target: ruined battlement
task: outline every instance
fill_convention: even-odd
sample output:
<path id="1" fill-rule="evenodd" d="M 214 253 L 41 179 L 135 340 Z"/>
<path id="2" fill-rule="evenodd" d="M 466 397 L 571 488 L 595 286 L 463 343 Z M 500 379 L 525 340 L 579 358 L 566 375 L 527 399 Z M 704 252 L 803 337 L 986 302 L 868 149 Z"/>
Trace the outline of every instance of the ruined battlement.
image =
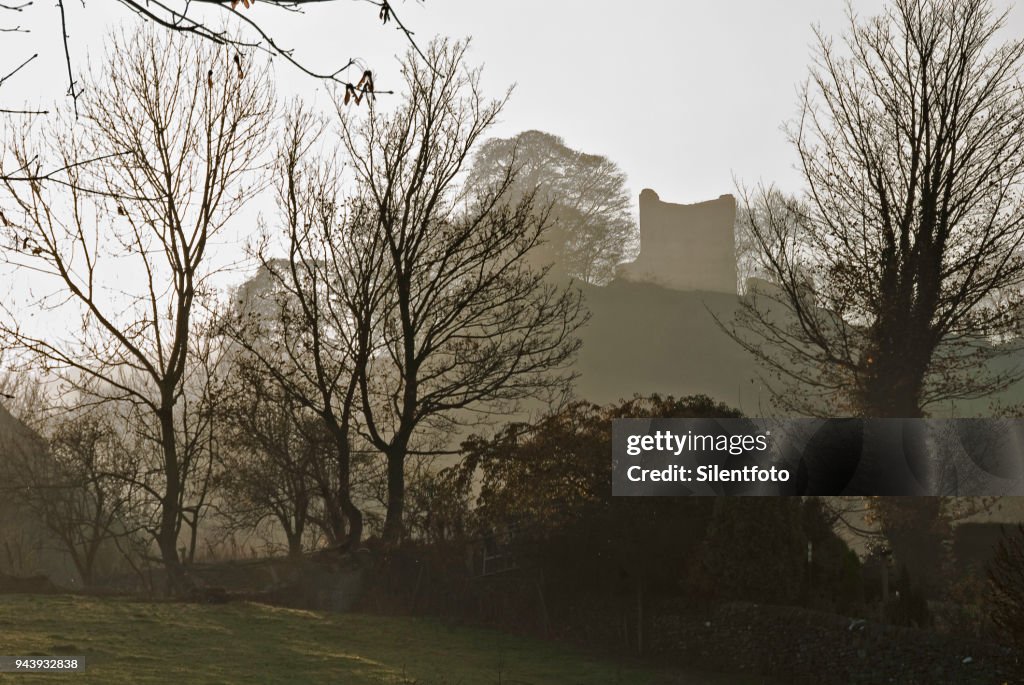
<path id="1" fill-rule="evenodd" d="M 732 195 L 722 195 L 718 199 L 692 204 L 677 204 L 662 201 L 653 189 L 645 189 L 640 193 L 639 206 L 641 249 L 636 260 L 619 266 L 616 273 L 618 279 L 634 282 L 655 284 L 669 289 L 685 291 L 697 290 L 737 294 L 737 275 L 734 228 L 736 216 L 736 201 Z"/>

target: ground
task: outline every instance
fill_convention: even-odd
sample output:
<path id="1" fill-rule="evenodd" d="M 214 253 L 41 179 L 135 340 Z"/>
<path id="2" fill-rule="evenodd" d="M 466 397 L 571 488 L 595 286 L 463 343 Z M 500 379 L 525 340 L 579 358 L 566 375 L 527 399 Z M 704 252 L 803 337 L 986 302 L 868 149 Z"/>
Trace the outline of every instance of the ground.
<path id="1" fill-rule="evenodd" d="M 0 595 L 0 654 L 14 656 L 65 654 L 83 656 L 87 665 L 85 673 L 41 676 L 0 675 L 0 682 L 91 683 L 326 683 L 352 685 L 578 685 L 754 684 L 760 681 L 705 674 L 670 672 L 588 656 L 559 646 L 489 630 L 450 626 L 436 620 L 302 611 L 248 603 L 209 605 L 146 602 L 74 596 Z"/>

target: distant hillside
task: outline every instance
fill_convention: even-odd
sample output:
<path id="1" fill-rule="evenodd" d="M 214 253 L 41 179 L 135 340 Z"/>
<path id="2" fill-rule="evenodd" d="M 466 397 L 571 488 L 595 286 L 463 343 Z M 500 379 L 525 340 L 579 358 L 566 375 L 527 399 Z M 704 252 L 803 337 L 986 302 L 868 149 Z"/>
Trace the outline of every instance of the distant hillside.
<path id="1" fill-rule="evenodd" d="M 738 299 L 735 295 L 714 292 L 670 290 L 656 285 L 616 280 L 606 286 L 584 287 L 586 303 L 593 316 L 582 332 L 583 345 L 577 364 L 581 376 L 577 384 L 577 396 L 599 403 L 611 402 L 635 394 L 661 393 L 679 396 L 702 393 L 754 415 L 768 410 L 769 395 L 757 380 L 756 365 L 752 357 L 723 332 L 710 312 L 726 321 L 732 317 Z"/>
<path id="2" fill-rule="evenodd" d="M 661 393 L 679 396 L 700 393 L 740 409 L 749 416 L 775 416 L 770 393 L 760 380 L 756 360 L 723 331 L 715 320 L 730 321 L 738 304 L 738 296 L 719 292 L 673 290 L 653 284 L 616 280 L 605 286 L 584 286 L 583 290 L 593 318 L 582 331 L 583 346 L 577 362 L 577 369 L 581 375 L 576 387 L 578 397 L 600 403 L 612 402 L 635 394 Z M 1019 383 L 1001 396 L 933 408 L 933 416 L 991 416 L 993 400 L 999 400 L 1004 406 L 1024 404 L 1024 383 Z M 1024 367 L 1024 353 L 998 360 L 995 364 L 1000 368 Z"/>

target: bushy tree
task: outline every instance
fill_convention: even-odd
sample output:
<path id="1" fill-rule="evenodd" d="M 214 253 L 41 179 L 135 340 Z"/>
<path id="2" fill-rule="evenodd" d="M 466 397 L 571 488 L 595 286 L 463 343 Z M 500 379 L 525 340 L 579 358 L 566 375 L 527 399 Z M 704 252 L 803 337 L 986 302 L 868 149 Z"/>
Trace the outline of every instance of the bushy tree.
<path id="1" fill-rule="evenodd" d="M 517 554 L 543 566 L 551 584 L 561 584 L 568 596 L 584 592 L 680 593 L 689 556 L 703 536 L 714 502 L 713 498 L 616 498 L 612 497 L 611 420 L 632 417 L 688 418 L 709 417 L 738 418 L 740 412 L 703 397 L 638 397 L 606 407 L 578 401 L 530 425 L 510 425 L 488 440 L 477 436 L 464 443 L 465 458 L 463 468 L 480 475 L 480 490 L 474 515 L 478 532 L 509 535 Z M 581 566 L 590 570 L 580 575 Z"/>
<path id="2" fill-rule="evenodd" d="M 551 223 L 542 245 L 529 256 L 530 261 L 539 266 L 553 265 L 553 271 L 592 284 L 604 284 L 613 277 L 616 265 L 628 258 L 636 245 L 638 236 L 633 211 L 634 204 L 626 186 L 626 175 L 614 162 L 603 156 L 581 152 L 568 147 L 560 137 L 534 130 L 506 139 L 491 139 L 483 144 L 476 156 L 469 181 L 471 185 L 488 187 L 496 184 L 512 172 L 516 180 L 506 189 L 507 201 L 516 202 L 526 195 L 536 194 L 538 211 L 549 212 Z"/>
<path id="3" fill-rule="evenodd" d="M 630 506 L 663 502 L 660 498 L 612 498 L 611 428 L 613 419 L 637 417 L 670 418 L 740 418 L 738 411 L 704 396 L 684 397 L 636 397 L 613 405 L 601 406 L 585 402 L 576 402 L 531 424 L 510 424 L 491 438 L 472 437 L 462 445 L 465 456 L 462 468 L 480 472 L 481 483 L 476 514 L 482 525 L 522 527 L 523 534 L 535 538 L 555 535 L 591 516 L 606 518 L 611 529 L 601 526 L 603 536 L 611 535 L 615 525 L 633 525 L 625 519 Z M 675 503 L 694 501 L 676 498 Z"/>
<path id="4" fill-rule="evenodd" d="M 807 537 L 802 527 L 800 499 L 791 497 L 723 497 L 717 499 L 713 518 L 698 557 L 698 563 L 692 578 L 699 592 L 709 598 L 734 600 L 738 599 L 777 604 L 795 603 L 800 598 L 807 571 Z"/>

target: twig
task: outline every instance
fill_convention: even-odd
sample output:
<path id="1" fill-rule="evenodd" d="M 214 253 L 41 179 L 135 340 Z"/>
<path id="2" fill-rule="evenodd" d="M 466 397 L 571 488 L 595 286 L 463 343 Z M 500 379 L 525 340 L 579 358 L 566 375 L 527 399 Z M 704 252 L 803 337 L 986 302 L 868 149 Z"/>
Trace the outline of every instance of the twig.
<path id="1" fill-rule="evenodd" d="M 16 74 L 28 64 L 34 60 L 38 57 L 38 53 L 36 53 L 22 63 L 13 70 L 4 76 L 0 78 L 0 86 L 9 79 Z"/>
<path id="2" fill-rule="evenodd" d="M 72 70 L 66 25 L 66 20 L 63 0 L 56 0 L 60 11 L 62 35 L 68 76 L 69 80 L 69 87 L 68 94 L 72 97 L 75 115 L 77 120 L 79 114 L 77 104 L 79 94 L 76 90 Z"/>
<path id="3" fill-rule="evenodd" d="M 304 73 L 316 79 L 332 81 L 363 94 L 394 94 L 392 90 L 376 90 L 371 81 L 368 87 L 358 85 L 341 76 L 349 69 L 360 66 L 357 59 L 349 59 L 347 63 L 332 72 L 320 72 L 306 66 L 294 56 L 294 50 L 282 46 L 255 20 L 237 8 L 237 3 L 229 0 L 185 0 L 184 9 L 179 10 L 162 0 L 117 0 L 143 18 L 169 30 L 193 34 L 221 45 L 262 49 L 274 56 L 280 56 Z M 224 31 L 215 30 L 188 14 L 192 3 L 214 5 L 238 18 L 259 36 L 258 42 L 231 37 Z M 78 100 L 81 94 L 74 77 L 70 51 L 64 0 L 56 0 L 61 16 L 61 28 L 68 82 L 68 95 L 72 98 L 76 119 L 79 115 Z M 380 9 L 383 23 L 393 20 L 420 58 L 434 71 L 434 66 L 414 39 L 414 34 L 399 17 L 388 0 L 364 0 Z M 332 2 L 337 0 L 261 0 L 265 3 L 288 11 L 301 12 L 304 5 Z M 13 5 L 0 3 L 0 9 L 20 11 L 33 4 L 33 0 Z M 34 56 L 2 78 L 1 84 L 17 72 L 38 55 Z M 0 30 L 4 32 L 29 32 L 20 26 Z"/>
<path id="4" fill-rule="evenodd" d="M 401 20 L 388 0 L 365 0 L 371 4 L 380 7 L 386 22 L 388 17 L 395 21 L 397 29 L 404 33 L 409 42 L 427 66 L 437 75 L 437 72 L 433 65 L 419 46 L 415 40 L 413 32 L 409 30 Z"/>
<path id="5" fill-rule="evenodd" d="M 63 179 L 55 178 L 56 174 L 82 166 L 114 157 L 130 154 L 130 150 L 112 153 L 55 168 L 45 173 L 28 174 L 21 176 L 0 174 L 0 181 L 7 183 L 20 182 L 32 182 L 49 181 L 77 189 L 82 192 L 94 195 L 115 198 L 123 198 L 127 196 L 90 188 L 72 183 Z M 29 165 L 37 159 L 34 157 L 13 173 L 17 174 L 28 170 Z M 137 200 L 151 200 L 154 198 L 133 197 Z"/>
<path id="6" fill-rule="evenodd" d="M 235 3 L 225 0 L 187 0 L 184 11 L 176 10 L 160 0 L 118 0 L 124 5 L 137 14 L 170 30 L 194 34 L 219 44 L 262 49 L 274 56 L 280 56 L 304 73 L 316 79 L 331 81 L 364 93 L 379 94 L 393 94 L 393 91 L 380 91 L 362 88 L 339 76 L 352 67 L 359 65 L 357 60 L 351 59 L 343 66 L 329 73 L 316 71 L 302 64 L 294 55 L 294 50 L 279 45 L 258 22 L 238 9 Z M 215 5 L 224 11 L 234 15 L 256 32 L 261 41 L 253 42 L 230 38 L 224 31 L 216 31 L 200 21 L 188 15 L 189 6 L 192 2 L 210 5 Z M 365 0 L 371 4 L 383 8 L 388 6 L 388 15 L 405 34 L 416 51 L 426 62 L 426 57 L 412 38 L 413 34 L 398 18 L 389 4 L 378 0 Z M 337 0 L 262 0 L 267 4 L 290 11 L 301 11 L 302 5 L 332 2 Z M 167 15 L 162 17 L 157 11 Z"/>
<path id="7" fill-rule="evenodd" d="M 383 91 L 363 88 L 351 82 L 338 77 L 341 73 L 357 65 L 357 61 L 350 58 L 346 64 L 330 74 L 316 72 L 308 68 L 294 58 L 292 49 L 285 49 L 278 45 L 274 40 L 260 25 L 245 14 L 229 6 L 224 9 L 238 17 L 252 28 L 262 39 L 273 54 L 279 55 L 301 71 L 314 78 L 336 82 L 349 88 L 372 94 L 393 94 L 393 91 Z"/>
<path id="8" fill-rule="evenodd" d="M 221 45 L 231 42 L 238 45 L 238 41 L 229 41 L 225 37 L 225 32 L 213 30 L 187 16 L 188 2 L 184 13 L 180 13 L 158 0 L 152 0 L 143 5 L 133 0 L 118 0 L 124 5 L 144 19 L 149 20 L 170 30 L 186 33 L 191 33 Z M 170 15 L 171 19 L 167 20 L 148 9 L 151 4 Z"/>

